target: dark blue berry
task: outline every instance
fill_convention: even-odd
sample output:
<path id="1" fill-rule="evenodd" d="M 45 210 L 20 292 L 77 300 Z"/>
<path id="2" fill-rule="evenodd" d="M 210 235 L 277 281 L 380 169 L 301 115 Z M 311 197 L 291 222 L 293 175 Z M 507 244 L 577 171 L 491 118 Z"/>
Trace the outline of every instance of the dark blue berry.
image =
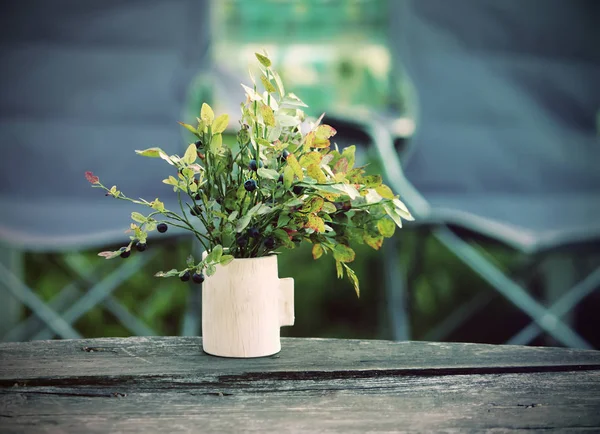
<path id="1" fill-rule="evenodd" d="M 201 196 L 200 193 L 196 193 L 195 197 L 193 198 L 197 201 L 201 200 Z"/>
<path id="2" fill-rule="evenodd" d="M 279 183 L 283 183 L 284 178 L 282 173 L 281 175 L 280 173 L 278 180 Z"/>
<path id="3" fill-rule="evenodd" d="M 195 142 L 195 145 L 197 149 L 199 149 L 203 146 L 203 142 L 200 140 L 199 140 Z"/>
<path id="4" fill-rule="evenodd" d="M 283 151 L 279 158 L 282 162 L 286 160 L 290 153 L 286 150 L 283 150 Z"/>
<path id="5" fill-rule="evenodd" d="M 189 271 L 186 271 L 181 277 L 180 275 L 180 280 L 184 282 L 185 282 L 189 281 L 190 277 L 190 275 Z"/>
<path id="6" fill-rule="evenodd" d="M 168 229 L 168 227 L 166 223 L 159 223 L 157 226 L 157 228 L 158 232 L 163 233 L 165 233 Z"/>
<path id="7" fill-rule="evenodd" d="M 250 179 L 246 181 L 245 180 L 244 187 L 247 191 L 251 192 L 255 190 L 257 186 L 256 182 L 254 179 Z"/>
<path id="8" fill-rule="evenodd" d="M 202 210 L 200 206 L 199 205 L 195 205 L 190 211 L 191 215 L 194 216 L 198 216 L 201 214 Z"/>
<path id="9" fill-rule="evenodd" d="M 259 230 L 255 227 L 252 227 L 248 229 L 248 236 L 253 238 L 257 238 L 261 235 L 260 234 Z"/>
<path id="10" fill-rule="evenodd" d="M 198 284 L 202 283 L 205 279 L 204 275 L 201 273 L 199 273 L 195 272 L 192 276 L 193 281 Z"/>
<path id="11" fill-rule="evenodd" d="M 258 167 L 263 167 L 263 162 L 261 161 L 258 162 L 258 165 L 256 160 L 253 159 L 249 161 L 248 168 L 253 171 L 257 171 Z"/>
<path id="12" fill-rule="evenodd" d="M 299 195 L 303 192 L 304 188 L 304 187 L 296 185 L 296 186 L 293 187 L 293 192 L 298 195 Z"/>
<path id="13" fill-rule="evenodd" d="M 237 245 L 241 247 L 245 247 L 248 243 L 248 239 L 246 237 L 242 236 L 241 236 L 236 239 L 236 241 Z"/>
<path id="14" fill-rule="evenodd" d="M 146 243 L 138 242 L 136 244 L 136 249 L 140 252 L 146 251 L 147 245 Z"/>
<path id="15" fill-rule="evenodd" d="M 131 252 L 131 251 L 123 247 L 122 249 L 121 247 L 121 252 L 120 256 L 123 258 L 128 258 L 130 256 Z"/>
<path id="16" fill-rule="evenodd" d="M 271 249 L 275 246 L 275 242 L 274 238 L 270 237 L 269 237 L 264 240 L 264 245 L 267 249 Z"/>

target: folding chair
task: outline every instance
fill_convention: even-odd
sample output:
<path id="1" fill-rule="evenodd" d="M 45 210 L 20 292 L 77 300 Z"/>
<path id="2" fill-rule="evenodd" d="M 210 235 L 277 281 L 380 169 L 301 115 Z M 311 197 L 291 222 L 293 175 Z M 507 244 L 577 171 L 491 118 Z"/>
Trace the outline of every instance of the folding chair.
<path id="1" fill-rule="evenodd" d="M 584 247 L 587 253 L 597 254 L 600 237 L 600 152 L 596 122 L 600 99 L 599 83 L 600 57 L 597 47 L 600 34 L 593 18 L 599 5 L 588 1 L 467 1 L 420 0 L 392 3 L 393 46 L 396 55 L 406 66 L 417 92 L 418 128 L 408 154 L 401 163 L 385 124 L 376 121 L 364 126 L 374 138 L 389 181 L 402 196 L 415 216 L 415 224 L 425 227 L 445 246 L 502 295 L 531 318 L 533 322 L 507 342 L 526 345 L 543 331 L 565 346 L 588 348 L 592 346 L 561 319 L 600 285 L 600 267 L 572 287 L 559 288 L 561 294 L 546 306 L 534 299 L 526 289 L 503 273 L 483 253 L 464 240 L 464 235 L 501 243 L 537 261 L 560 254 L 579 255 Z M 408 316 L 404 301 L 407 292 L 401 275 L 388 287 L 394 338 L 405 339 L 410 337 Z M 461 313 L 459 321 L 474 310 L 469 308 Z M 472 307 L 482 306 L 474 300 Z"/>
<path id="2" fill-rule="evenodd" d="M 115 268 L 115 261 L 97 269 L 79 251 L 128 242 L 126 231 L 132 210 L 144 211 L 132 205 L 106 197 L 97 190 L 92 190 L 83 175 L 86 170 L 94 171 L 107 183 L 116 184 L 131 197 L 162 198 L 168 208 L 179 209 L 172 190 L 160 182 L 165 176 L 164 163 L 136 157 L 134 150 L 159 145 L 168 152 L 181 153 L 185 146 L 180 127 L 175 122 L 180 119 L 188 84 L 208 60 L 208 13 L 206 0 L 150 0 L 142 2 L 122 2 L 114 0 L 93 3 L 70 0 L 45 1 L 40 0 L 24 4 L 14 2 L 0 6 L 0 56 L 3 66 L 3 81 L 0 96 L 0 141 L 3 153 L 0 163 L 0 289 L 4 299 L 0 307 L 0 339 L 15 340 L 81 337 L 73 323 L 96 305 L 102 305 L 135 335 L 157 334 L 120 304 L 111 293 L 140 269 L 157 252 L 150 249 L 142 255 L 134 255 Z M 50 303 L 43 302 L 35 291 L 22 283 L 24 252 L 66 253 L 57 264 L 75 279 Z M 199 327 L 198 313 L 191 302 L 183 328 L 183 334 L 197 334 Z M 23 306 L 29 307 L 34 316 L 19 324 Z M 165 236 L 175 237 L 182 234 L 172 227 Z"/>

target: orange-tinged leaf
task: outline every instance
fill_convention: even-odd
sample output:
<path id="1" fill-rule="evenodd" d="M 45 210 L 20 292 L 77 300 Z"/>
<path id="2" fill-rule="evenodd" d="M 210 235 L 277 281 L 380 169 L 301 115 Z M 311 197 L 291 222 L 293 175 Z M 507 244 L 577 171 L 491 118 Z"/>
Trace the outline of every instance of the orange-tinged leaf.
<path id="1" fill-rule="evenodd" d="M 341 158 L 334 164 L 333 169 L 334 173 L 346 173 L 348 170 L 348 160 L 345 158 Z"/>
<path id="2" fill-rule="evenodd" d="M 328 139 L 336 134 L 337 132 L 334 128 L 328 125 L 324 124 L 322 124 L 317 127 L 315 131 L 315 135 L 317 139 L 324 140 Z"/>
<path id="3" fill-rule="evenodd" d="M 302 210 L 304 212 L 312 212 L 310 213 L 318 212 L 322 209 L 324 204 L 324 200 L 322 197 L 316 196 L 310 199 L 303 205 Z"/>
<path id="4" fill-rule="evenodd" d="M 313 140 L 314 142 L 315 136 L 314 131 L 311 131 L 305 136 L 304 141 L 304 149 L 306 152 L 310 151 L 310 149 L 313 145 Z"/>
<path id="5" fill-rule="evenodd" d="M 382 235 L 374 237 L 365 232 L 363 236 L 363 240 L 364 240 L 366 244 L 373 248 L 373 249 L 378 250 L 380 249 L 383 243 L 384 238 Z"/>
<path id="6" fill-rule="evenodd" d="M 86 173 L 85 171 L 85 176 L 89 183 L 90 182 L 92 184 L 99 184 L 99 177 L 95 176 L 91 171 L 87 171 Z"/>
<path id="7" fill-rule="evenodd" d="M 319 233 L 323 233 L 325 232 L 325 228 L 324 221 L 319 217 L 315 214 L 308 214 L 307 219 L 307 223 L 306 221 L 305 227 L 310 228 L 314 230 Z"/>

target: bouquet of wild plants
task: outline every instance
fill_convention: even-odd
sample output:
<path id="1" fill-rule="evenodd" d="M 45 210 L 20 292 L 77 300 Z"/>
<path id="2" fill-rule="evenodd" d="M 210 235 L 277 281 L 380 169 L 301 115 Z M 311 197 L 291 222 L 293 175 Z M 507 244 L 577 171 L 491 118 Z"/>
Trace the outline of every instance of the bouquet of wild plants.
<path id="1" fill-rule="evenodd" d="M 215 272 L 216 264 L 226 265 L 235 258 L 253 258 L 272 254 L 281 249 L 290 249 L 303 242 L 311 243 L 314 260 L 331 253 L 335 261 L 338 277 L 347 274 L 359 294 L 358 279 L 349 265 L 356 257 L 350 243 L 365 243 L 376 249 L 402 225 L 401 219 L 413 220 L 405 206 L 382 180 L 381 176 L 365 175 L 364 167 L 355 167 L 355 146 L 350 146 L 340 151 L 330 140 L 337 132 L 331 126 L 306 120 L 302 108 L 307 106 L 293 93 L 286 93 L 282 82 L 266 55 L 256 54 L 259 63 L 261 92 L 254 78 L 252 87 L 243 85 L 247 100 L 241 104 L 241 120 L 236 143 L 225 143 L 223 136 L 229 122 L 228 114 L 216 116 L 209 105 L 203 104 L 196 125 L 181 123 L 197 140 L 189 145 L 183 156 L 168 155 L 158 147 L 135 151 L 141 156 L 164 159 L 173 169 L 173 174 L 162 182 L 172 186 L 179 202 L 179 210 L 168 210 L 158 198 L 152 201 L 129 198 L 115 187 L 107 188 L 90 171 L 85 174 L 92 186 L 105 190 L 108 196 L 142 205 L 150 209 L 146 215 L 136 212 L 132 213 L 130 243 L 119 250 L 99 253 L 106 258 L 128 257 L 134 247 L 139 251 L 146 250 L 148 233 L 156 230 L 163 233 L 171 226 L 189 230 L 209 254 L 201 261 L 190 256 L 184 269 L 156 273 L 158 277 L 178 276 L 182 281 L 192 280 L 199 283 Z"/>

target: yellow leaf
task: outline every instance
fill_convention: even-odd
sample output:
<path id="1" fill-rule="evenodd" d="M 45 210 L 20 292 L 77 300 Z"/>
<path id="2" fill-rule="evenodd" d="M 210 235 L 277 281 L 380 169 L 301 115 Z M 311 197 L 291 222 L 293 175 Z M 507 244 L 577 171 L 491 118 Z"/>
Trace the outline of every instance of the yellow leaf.
<path id="1" fill-rule="evenodd" d="M 188 124 L 181 122 L 178 121 L 179 124 L 186 128 L 186 129 L 194 134 L 197 134 L 197 129 L 192 126 Z"/>
<path id="2" fill-rule="evenodd" d="M 323 248 L 321 244 L 314 244 L 312 248 L 312 255 L 314 260 L 318 259 L 322 256 L 324 252 Z"/>
<path id="3" fill-rule="evenodd" d="M 206 126 L 211 126 L 214 120 L 214 113 L 212 109 L 208 104 L 204 103 L 203 102 L 201 109 L 201 111 L 200 116 L 203 122 L 205 122 Z"/>
<path id="4" fill-rule="evenodd" d="M 197 152 L 196 145 L 192 143 L 188 147 L 184 155 L 183 160 L 182 158 L 183 163 L 188 165 L 192 164 L 196 161 L 197 157 Z"/>
<path id="5" fill-rule="evenodd" d="M 352 169 L 354 167 L 355 159 L 355 155 L 356 147 L 353 145 L 345 148 L 342 152 L 342 157 L 346 158 L 348 162 L 348 170 Z"/>
<path id="6" fill-rule="evenodd" d="M 143 156 L 154 158 L 156 158 L 160 157 L 161 152 L 163 152 L 160 148 L 156 147 L 152 147 L 154 148 L 150 148 L 143 150 L 135 150 L 136 154 Z"/>
<path id="7" fill-rule="evenodd" d="M 304 155 L 300 158 L 299 162 L 302 167 L 307 167 L 312 164 L 320 164 L 322 160 L 323 157 L 321 153 L 314 151 L 313 151 Z"/>
<path id="8" fill-rule="evenodd" d="M 324 173 L 320 167 L 316 164 L 312 164 L 307 167 L 307 174 L 312 178 L 316 180 L 320 183 L 326 183 L 327 179 Z"/>
<path id="9" fill-rule="evenodd" d="M 387 218 L 383 218 L 377 221 L 377 226 L 378 230 L 383 237 L 389 238 L 393 236 L 395 232 L 396 225 L 393 221 Z"/>
<path id="10" fill-rule="evenodd" d="M 265 89 L 268 93 L 274 93 L 276 90 L 272 83 L 263 75 L 262 77 L 261 75 L 261 81 Z"/>
<path id="11" fill-rule="evenodd" d="M 299 163 L 294 154 L 289 154 L 286 160 L 288 166 L 291 167 L 295 175 L 302 181 L 304 177 L 301 165 Z"/>
<path id="12" fill-rule="evenodd" d="M 151 202 L 151 208 L 152 208 L 160 212 L 166 211 L 165 210 L 164 203 L 162 202 L 157 198 L 155 200 Z"/>
<path id="13" fill-rule="evenodd" d="M 283 182 L 284 180 L 284 186 L 287 190 L 288 189 L 292 186 L 294 177 L 294 171 L 291 166 L 287 165 L 286 166 L 283 173 L 284 177 Z"/>
<path id="14" fill-rule="evenodd" d="M 268 57 L 258 53 L 255 53 L 255 55 L 258 60 L 263 66 L 267 68 L 271 66 L 271 62 L 269 58 Z"/>
<path id="15" fill-rule="evenodd" d="M 218 117 L 215 120 L 212 128 L 212 132 L 213 134 L 217 134 L 221 133 L 225 131 L 228 125 L 229 121 L 229 115 L 227 114 L 223 114 Z"/>
<path id="16" fill-rule="evenodd" d="M 314 132 L 312 131 L 305 136 L 304 141 L 304 150 L 307 152 L 311 150 L 309 149 L 313 146 L 313 142 L 315 138 Z"/>
<path id="17" fill-rule="evenodd" d="M 261 114 L 263 118 L 264 123 L 268 126 L 273 127 L 276 125 L 273 110 L 269 106 L 265 104 L 261 104 L 260 109 Z"/>

